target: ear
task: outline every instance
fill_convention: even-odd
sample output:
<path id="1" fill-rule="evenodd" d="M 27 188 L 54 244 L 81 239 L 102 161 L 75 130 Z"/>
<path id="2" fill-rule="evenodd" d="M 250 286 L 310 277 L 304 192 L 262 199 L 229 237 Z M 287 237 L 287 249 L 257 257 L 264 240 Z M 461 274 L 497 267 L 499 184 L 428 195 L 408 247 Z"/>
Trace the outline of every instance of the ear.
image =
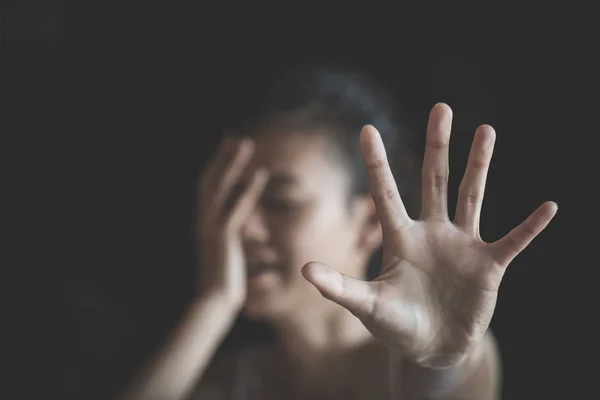
<path id="1" fill-rule="evenodd" d="M 369 253 L 381 246 L 383 238 L 381 224 L 378 217 L 374 201 L 370 195 L 365 195 L 357 198 L 354 205 L 355 209 L 354 210 L 359 226 L 359 232 L 357 245 L 362 249 L 368 251 Z"/>

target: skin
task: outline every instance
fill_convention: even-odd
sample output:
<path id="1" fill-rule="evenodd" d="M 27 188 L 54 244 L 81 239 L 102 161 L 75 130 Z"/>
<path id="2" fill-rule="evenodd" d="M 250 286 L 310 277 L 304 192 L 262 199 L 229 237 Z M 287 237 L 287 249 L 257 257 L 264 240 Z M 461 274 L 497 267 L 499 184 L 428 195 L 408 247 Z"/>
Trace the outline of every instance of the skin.
<path id="1" fill-rule="evenodd" d="M 448 154 L 452 112 L 447 105 L 438 103 L 431 113 L 428 126 L 423 171 L 422 212 L 417 220 L 410 219 L 405 210 L 386 160 L 385 150 L 379 136 L 373 126 L 363 129 L 361 140 L 365 162 L 369 171 L 373 196 L 383 229 L 383 262 L 381 275 L 373 282 L 366 282 L 346 277 L 330 267 L 317 263 L 308 264 L 304 269 L 304 275 L 328 298 L 352 311 L 375 336 L 421 365 L 437 368 L 451 367 L 463 361 L 480 343 L 486 332 L 493 314 L 502 277 L 511 261 L 546 227 L 557 211 L 557 205 L 552 202 L 545 202 L 521 224 L 495 243 L 484 243 L 479 234 L 479 221 L 487 172 L 492 156 L 495 133 L 492 127 L 485 125 L 478 128 L 472 146 L 465 175 L 460 185 L 455 221 L 450 221 L 447 212 Z"/>
<path id="2" fill-rule="evenodd" d="M 256 366 L 266 382 L 261 395 L 277 398 L 348 399 L 359 388 L 373 394 L 386 392 L 387 347 L 377 340 L 351 312 L 324 298 L 302 274 L 302 268 L 309 260 L 320 259 L 334 265 L 348 276 L 363 278 L 368 260 L 373 251 L 381 245 L 382 231 L 371 196 L 367 194 L 355 198 L 349 203 L 350 176 L 343 165 L 329 155 L 331 146 L 324 131 L 298 131 L 284 132 L 268 129 L 255 134 L 250 141 L 238 145 L 252 146 L 252 155 L 244 166 L 237 185 L 249 186 L 255 171 L 268 171 L 269 179 L 255 208 L 248 216 L 239 233 L 246 261 L 277 260 L 276 268 L 259 282 L 247 284 L 245 301 L 241 305 L 241 311 L 248 316 L 268 321 L 278 331 L 278 342 L 260 356 L 261 364 Z M 220 360 L 208 371 L 207 382 L 229 382 L 236 359 Z M 382 366 L 382 373 L 375 373 L 369 365 Z M 365 379 L 365 369 L 361 365 L 366 365 L 373 379 Z M 348 381 L 357 382 L 359 386 L 349 385 Z"/>
<path id="3" fill-rule="evenodd" d="M 363 156 L 370 178 L 373 204 L 366 198 L 357 198 L 350 208 L 345 206 L 348 190 L 348 178 L 336 163 L 326 157 L 323 136 L 299 132 L 283 135 L 267 131 L 255 135 L 256 153 L 250 168 L 265 168 L 272 176 L 287 175 L 292 182 L 278 188 L 265 188 L 265 205 L 259 204 L 242 231 L 246 252 L 250 254 L 268 254 L 282 262 L 259 285 L 250 287 L 244 307 L 245 313 L 268 320 L 280 333 L 279 351 L 288 354 L 307 392 L 316 395 L 319 386 L 330 386 L 335 380 L 328 371 L 348 370 L 348 360 L 338 356 L 339 364 L 335 366 L 336 353 L 369 345 L 370 335 L 403 355 L 406 374 L 419 378 L 423 385 L 410 388 L 412 396 L 466 396 L 477 389 L 478 398 L 494 398 L 498 380 L 497 349 L 488 329 L 495 308 L 500 282 L 508 265 L 546 226 L 558 209 L 554 202 L 545 202 L 525 221 L 497 242 L 485 243 L 479 235 L 479 220 L 487 173 L 495 140 L 495 130 L 486 124 L 476 130 L 465 174 L 459 189 L 459 197 L 454 221 L 449 220 L 447 208 L 448 150 L 453 112 L 446 104 L 438 104 L 432 109 L 428 125 L 422 176 L 422 212 L 417 220 L 409 219 L 387 162 L 384 146 L 375 128 L 367 125 L 360 134 Z M 381 275 L 372 282 L 362 280 L 367 258 L 382 240 L 384 253 Z M 279 202 L 287 205 L 274 211 L 267 206 Z M 352 376 L 351 370 L 340 375 Z"/>
<path id="4" fill-rule="evenodd" d="M 447 209 L 448 157 L 452 111 L 446 104 L 437 104 L 430 113 L 422 173 L 423 184 L 421 215 L 415 220 L 408 217 L 397 189 L 379 133 L 371 126 L 364 126 L 360 139 L 364 162 L 369 172 L 371 194 L 348 199 L 350 175 L 332 155 L 324 132 L 283 131 L 266 128 L 249 139 L 225 143 L 202 177 L 200 185 L 200 241 L 204 279 L 204 290 L 168 346 L 126 398 L 215 398 L 226 398 L 238 355 L 209 362 L 237 312 L 268 322 L 277 331 L 277 342 L 253 361 L 252 369 L 264 377 L 260 399 L 352 399 L 363 390 L 372 398 L 387 398 L 388 353 L 397 355 L 396 374 L 391 378 L 406 399 L 499 399 L 499 360 L 496 343 L 489 329 L 502 277 L 510 262 L 546 227 L 558 209 L 554 202 L 545 202 L 521 224 L 495 243 L 485 243 L 479 235 L 480 210 L 495 137 L 494 129 L 485 124 L 477 129 L 461 186 L 454 221 L 449 220 Z M 363 279 L 368 258 L 377 247 L 384 245 L 381 275 L 369 283 Z M 255 279 L 248 272 L 257 261 L 270 264 L 268 272 Z M 197 378 L 201 381 L 194 394 L 191 388 Z M 217 394 L 207 395 L 209 388 L 217 388 Z"/>
<path id="5" fill-rule="evenodd" d="M 241 233 L 247 260 L 274 260 L 278 263 L 270 275 L 258 284 L 248 285 L 248 294 L 242 311 L 247 315 L 275 322 L 287 320 L 292 314 L 296 318 L 304 317 L 305 312 L 316 306 L 331 310 L 339 308 L 322 299 L 314 286 L 307 282 L 302 273 L 302 268 L 307 262 L 318 259 L 333 265 L 347 275 L 362 279 L 369 256 L 381 242 L 381 229 L 375 214 L 374 205 L 369 195 L 354 199 L 352 204 L 348 205 L 350 177 L 337 160 L 327 156 L 328 143 L 325 134 L 318 132 L 284 132 L 267 130 L 253 136 L 255 154 L 247 170 L 263 169 L 269 172 L 270 179 L 256 208 L 247 220 Z"/>

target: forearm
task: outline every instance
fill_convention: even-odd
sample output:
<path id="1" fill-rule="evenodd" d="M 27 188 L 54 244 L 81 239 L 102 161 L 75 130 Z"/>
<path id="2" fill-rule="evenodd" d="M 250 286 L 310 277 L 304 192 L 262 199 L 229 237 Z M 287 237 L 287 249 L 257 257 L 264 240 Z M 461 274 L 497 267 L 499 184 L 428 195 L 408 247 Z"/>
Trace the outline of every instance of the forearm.
<path id="1" fill-rule="evenodd" d="M 451 367 L 435 369 L 421 366 L 408 360 L 404 360 L 402 369 L 403 373 L 402 385 L 405 399 L 445 399 L 449 398 L 465 400 L 469 399 L 486 400 L 495 400 L 500 398 L 500 360 L 495 340 L 492 333 L 488 331 L 483 339 L 460 364 Z"/>
<path id="2" fill-rule="evenodd" d="M 222 296 L 212 294 L 201 297 L 194 301 L 186 313 L 181 324 L 171 339 L 149 366 L 146 367 L 122 398 L 124 400 L 182 399 L 186 397 L 199 379 L 204 373 L 218 347 L 235 319 L 235 309 L 229 306 Z"/>

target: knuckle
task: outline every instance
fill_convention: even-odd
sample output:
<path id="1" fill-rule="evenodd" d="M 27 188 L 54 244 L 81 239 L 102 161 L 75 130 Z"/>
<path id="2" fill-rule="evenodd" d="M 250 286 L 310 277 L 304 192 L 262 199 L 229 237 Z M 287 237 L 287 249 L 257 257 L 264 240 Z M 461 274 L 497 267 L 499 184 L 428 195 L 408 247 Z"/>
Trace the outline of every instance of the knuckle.
<path id="1" fill-rule="evenodd" d="M 468 204 L 471 205 L 477 205 L 482 203 L 482 198 L 478 194 L 471 192 L 470 193 L 466 193 L 462 195 L 463 201 Z"/>
<path id="2" fill-rule="evenodd" d="M 444 174 L 440 171 L 435 171 L 431 179 L 432 186 L 436 188 L 441 188 L 446 186 L 447 184 L 448 179 L 446 174 Z"/>
<path id="3" fill-rule="evenodd" d="M 429 139 L 427 142 L 427 146 L 438 150 L 442 150 L 448 147 L 449 142 L 445 140 L 441 139 Z"/>
<path id="4" fill-rule="evenodd" d="M 470 165 L 472 169 L 477 170 L 483 170 L 487 167 L 487 163 L 484 160 L 478 159 L 474 160 L 473 160 Z"/>
<path id="5" fill-rule="evenodd" d="M 389 164 L 388 163 L 387 159 L 383 158 L 379 158 L 371 161 L 368 163 L 367 164 L 367 168 L 373 170 L 381 169 L 382 168 Z"/>
<path id="6" fill-rule="evenodd" d="M 376 199 L 382 201 L 387 201 L 395 199 L 398 195 L 398 193 L 396 189 L 392 188 L 386 188 L 376 194 Z"/>

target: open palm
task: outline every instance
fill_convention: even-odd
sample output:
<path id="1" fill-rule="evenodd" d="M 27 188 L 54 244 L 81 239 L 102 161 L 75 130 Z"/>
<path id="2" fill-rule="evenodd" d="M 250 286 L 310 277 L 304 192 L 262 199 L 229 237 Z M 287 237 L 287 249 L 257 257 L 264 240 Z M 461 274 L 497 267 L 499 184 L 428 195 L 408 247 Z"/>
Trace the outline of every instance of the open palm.
<path id="1" fill-rule="evenodd" d="M 441 102 L 432 109 L 428 123 L 425 153 L 422 172 L 422 212 L 417 220 L 412 220 L 407 214 L 388 163 L 381 137 L 374 127 L 366 125 L 361 134 L 361 145 L 366 166 L 369 172 L 372 194 L 383 231 L 383 261 L 380 276 L 370 282 L 350 278 L 323 264 L 309 262 L 303 270 L 305 277 L 316 286 L 325 297 L 343 306 L 355 314 L 376 337 L 422 364 L 436 366 L 450 365 L 462 359 L 486 332 L 495 308 L 498 289 L 506 267 L 546 226 L 556 213 L 557 207 L 553 202 L 545 202 L 523 222 L 501 239 L 493 243 L 482 242 L 479 233 L 479 221 L 486 178 L 495 139 L 495 131 L 485 124 L 477 129 L 470 153 L 465 174 L 461 183 L 454 221 L 449 220 L 447 209 L 448 151 L 453 111 Z"/>

